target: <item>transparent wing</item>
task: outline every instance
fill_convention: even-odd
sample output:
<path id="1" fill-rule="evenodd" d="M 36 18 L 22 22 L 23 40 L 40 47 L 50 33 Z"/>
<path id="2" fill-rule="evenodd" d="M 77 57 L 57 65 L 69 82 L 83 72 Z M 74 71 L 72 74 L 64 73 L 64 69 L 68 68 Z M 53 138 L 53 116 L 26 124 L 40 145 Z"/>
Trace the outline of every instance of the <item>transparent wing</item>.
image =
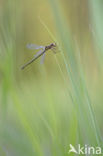
<path id="1" fill-rule="evenodd" d="M 35 58 L 39 56 L 43 51 L 44 50 L 41 50 L 37 52 L 34 56 Z"/>
<path id="2" fill-rule="evenodd" d="M 40 48 L 44 49 L 46 47 L 44 46 L 40 46 L 33 44 L 27 44 L 27 48 L 32 50 L 35 49 L 42 49 Z"/>
<path id="3" fill-rule="evenodd" d="M 45 57 L 45 53 L 44 53 L 41 58 L 40 64 L 43 64 L 44 62 Z"/>

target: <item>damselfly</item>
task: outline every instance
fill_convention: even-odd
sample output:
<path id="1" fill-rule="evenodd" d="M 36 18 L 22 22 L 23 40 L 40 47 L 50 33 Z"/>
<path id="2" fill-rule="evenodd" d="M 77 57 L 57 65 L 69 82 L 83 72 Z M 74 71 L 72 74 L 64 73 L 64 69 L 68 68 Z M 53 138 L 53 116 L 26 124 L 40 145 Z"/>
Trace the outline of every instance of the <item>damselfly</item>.
<path id="1" fill-rule="evenodd" d="M 42 56 L 41 61 L 42 64 L 43 62 L 45 57 L 45 53 L 49 50 L 51 50 L 55 53 L 56 44 L 54 43 L 49 44 L 51 45 L 45 46 L 38 46 L 34 44 L 28 44 L 27 47 L 29 49 L 40 49 L 40 51 L 39 51 L 34 55 L 33 59 L 28 62 L 21 67 L 21 69 L 23 69 L 33 62 L 38 58 L 41 56 Z"/>

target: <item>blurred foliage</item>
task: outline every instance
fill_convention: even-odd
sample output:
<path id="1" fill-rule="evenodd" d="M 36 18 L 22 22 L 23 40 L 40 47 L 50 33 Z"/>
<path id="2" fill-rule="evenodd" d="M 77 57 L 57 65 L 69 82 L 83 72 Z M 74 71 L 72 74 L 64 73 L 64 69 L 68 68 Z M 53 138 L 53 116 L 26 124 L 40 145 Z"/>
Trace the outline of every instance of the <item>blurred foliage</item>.
<path id="1" fill-rule="evenodd" d="M 103 40 L 102 29 L 102 12 L 103 4 L 102 0 L 93 0 L 87 1 L 77 0 L 34 0 L 26 1 L 14 0 L 0 1 L 0 80 L 0 124 L 0 156 L 8 155 L 9 156 L 29 156 L 45 156 L 64 156 L 68 155 L 69 144 L 76 146 L 77 144 L 95 146 L 99 145 L 102 146 L 102 118 L 103 106 L 102 108 L 103 98 L 102 96 L 103 92 L 102 85 L 103 81 L 102 62 L 103 57 L 102 53 L 103 49 L 102 44 Z M 26 46 L 29 43 L 33 43 L 39 45 L 47 45 L 54 42 L 57 43 L 59 49 L 55 55 L 50 51 L 47 52 L 44 64 L 40 65 L 40 59 L 37 60 L 25 69 L 21 71 L 20 67 L 34 56 L 35 52 L 36 51 L 27 49 Z"/>

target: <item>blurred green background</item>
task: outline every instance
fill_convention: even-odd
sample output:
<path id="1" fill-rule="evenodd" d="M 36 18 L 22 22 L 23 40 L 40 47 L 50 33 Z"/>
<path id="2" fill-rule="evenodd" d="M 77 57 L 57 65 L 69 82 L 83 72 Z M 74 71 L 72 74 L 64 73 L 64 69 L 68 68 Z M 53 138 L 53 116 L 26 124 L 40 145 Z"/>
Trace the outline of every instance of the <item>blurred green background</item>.
<path id="1" fill-rule="evenodd" d="M 72 153 L 68 154 L 70 143 L 75 147 L 80 143 L 82 147 L 86 144 L 90 146 L 102 146 L 103 128 L 102 113 L 103 115 L 103 72 L 102 68 L 103 64 L 103 21 L 102 17 L 103 11 L 103 0 L 32 0 L 28 1 L 28 0 L 23 1 L 17 0 L 13 1 L 11 0 L 1 1 L 0 2 L 0 156 L 62 156 L 75 155 Z M 29 43 L 33 43 L 39 45 L 47 45 L 56 42 L 59 49 L 55 55 L 50 51 L 48 51 L 43 65 L 40 64 L 40 58 L 33 63 L 24 70 L 20 70 L 21 66 L 34 57 L 35 51 L 27 49 L 26 46 Z"/>

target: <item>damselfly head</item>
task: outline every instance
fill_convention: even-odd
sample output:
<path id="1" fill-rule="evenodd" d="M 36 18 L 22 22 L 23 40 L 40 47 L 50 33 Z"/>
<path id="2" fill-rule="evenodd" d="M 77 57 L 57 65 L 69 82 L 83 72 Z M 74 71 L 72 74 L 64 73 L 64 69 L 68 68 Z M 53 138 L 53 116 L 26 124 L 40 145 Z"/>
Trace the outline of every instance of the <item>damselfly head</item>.
<path id="1" fill-rule="evenodd" d="M 52 47 L 56 47 L 56 43 L 52 43 L 51 45 Z"/>
<path id="2" fill-rule="evenodd" d="M 51 43 L 49 47 L 50 47 L 50 49 L 56 48 L 56 43 Z"/>

